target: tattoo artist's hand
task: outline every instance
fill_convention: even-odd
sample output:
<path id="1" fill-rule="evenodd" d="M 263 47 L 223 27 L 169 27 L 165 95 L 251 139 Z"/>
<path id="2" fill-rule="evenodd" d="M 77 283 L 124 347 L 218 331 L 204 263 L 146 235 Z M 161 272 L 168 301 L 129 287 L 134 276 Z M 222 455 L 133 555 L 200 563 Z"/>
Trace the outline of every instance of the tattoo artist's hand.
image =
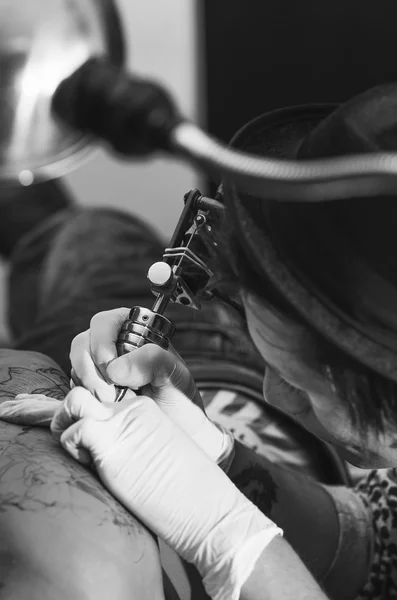
<path id="1" fill-rule="evenodd" d="M 146 396 L 139 396 L 116 403 L 100 403 L 85 389 L 76 386 L 59 406 L 51 423 L 51 431 L 68 453 L 82 464 L 94 466 L 105 487 L 128 509 L 186 560 L 196 565 L 203 579 L 207 593 L 215 600 L 235 600 L 240 597 L 241 588 L 262 551 L 280 530 L 248 500 L 191 438 L 166 415 L 152 399 Z"/>
<path id="2" fill-rule="evenodd" d="M 70 357 L 72 365 L 74 381 L 89 391 L 100 400 L 110 402 L 115 398 L 115 385 L 127 387 L 131 389 L 140 389 L 144 395 L 154 400 L 161 410 L 189 435 L 216 462 L 231 455 L 233 448 L 233 438 L 228 432 L 208 419 L 205 413 L 201 397 L 190 372 L 183 360 L 172 347 L 166 351 L 154 344 L 148 344 L 119 358 L 115 346 L 122 325 L 129 315 L 129 309 L 121 308 L 96 314 L 91 321 L 90 329 L 78 335 L 72 342 Z"/>

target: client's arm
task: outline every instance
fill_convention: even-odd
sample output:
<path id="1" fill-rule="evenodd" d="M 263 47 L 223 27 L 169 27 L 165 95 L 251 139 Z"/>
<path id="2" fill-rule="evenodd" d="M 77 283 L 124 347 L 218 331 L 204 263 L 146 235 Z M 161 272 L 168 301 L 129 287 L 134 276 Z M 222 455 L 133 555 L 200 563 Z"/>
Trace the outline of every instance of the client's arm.
<path id="1" fill-rule="evenodd" d="M 292 470 L 270 462 L 236 440 L 234 459 L 228 473 L 229 477 L 246 496 L 265 514 L 284 530 L 284 536 L 328 595 L 339 600 L 353 600 L 365 584 L 369 576 L 372 558 L 370 552 L 373 541 L 373 530 L 370 511 L 356 492 L 348 488 L 322 486 L 310 478 Z"/>
<path id="2" fill-rule="evenodd" d="M 71 459 L 52 437 L 48 430 L 17 426 L 0 422 L 0 597 L 10 600 L 95 600 L 114 598 L 121 600 L 159 600 L 164 598 L 160 563 L 156 543 L 148 531 L 105 490 L 95 474 Z M 61 400 L 68 390 L 67 378 L 51 360 L 38 353 L 7 351 L 0 352 L 0 401 L 12 399 L 17 393 L 41 393 Z"/>

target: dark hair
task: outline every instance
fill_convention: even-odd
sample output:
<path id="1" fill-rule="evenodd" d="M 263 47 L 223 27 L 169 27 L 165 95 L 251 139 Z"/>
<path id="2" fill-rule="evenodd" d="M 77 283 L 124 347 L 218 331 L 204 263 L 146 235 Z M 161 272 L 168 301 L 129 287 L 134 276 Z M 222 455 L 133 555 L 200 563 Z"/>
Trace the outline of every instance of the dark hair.
<path id="1" fill-rule="evenodd" d="M 222 225 L 217 257 L 218 271 L 226 279 L 267 300 L 280 312 L 290 316 L 310 330 L 315 341 L 318 360 L 322 372 L 326 373 L 336 392 L 347 407 L 353 423 L 364 440 L 371 429 L 378 433 L 383 432 L 387 423 L 396 423 L 397 405 L 397 383 L 382 376 L 345 353 L 313 327 L 276 288 L 259 265 L 252 264 L 252 257 L 248 256 L 242 235 L 248 235 L 260 249 L 261 243 L 260 231 L 269 236 L 278 249 L 278 254 L 288 261 L 298 265 L 305 274 L 320 280 L 324 293 L 330 296 L 344 309 L 343 303 L 349 303 L 351 299 L 341 283 L 341 277 L 350 277 L 346 267 L 347 253 L 353 248 L 364 261 L 371 261 L 392 282 L 397 262 L 397 239 L 395 235 L 397 216 L 397 207 L 395 198 L 361 200 L 320 204 L 267 202 L 242 195 L 240 200 L 258 227 L 259 234 L 253 230 L 240 233 L 241 228 L 236 226 L 234 211 L 227 210 Z M 266 131 L 266 135 L 259 133 L 243 145 L 245 150 L 264 155 L 275 155 L 274 149 L 277 145 L 273 133 Z M 226 201 L 229 191 L 225 188 Z"/>

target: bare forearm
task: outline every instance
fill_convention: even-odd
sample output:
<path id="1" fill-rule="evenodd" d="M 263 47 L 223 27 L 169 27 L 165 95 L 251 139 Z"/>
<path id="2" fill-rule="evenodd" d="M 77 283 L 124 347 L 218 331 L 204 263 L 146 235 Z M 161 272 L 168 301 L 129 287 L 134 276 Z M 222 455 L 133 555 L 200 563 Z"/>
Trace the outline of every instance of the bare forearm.
<path id="1" fill-rule="evenodd" d="M 353 599 L 367 577 L 368 557 L 365 546 L 356 548 L 355 567 L 343 560 L 335 561 L 340 541 L 340 521 L 332 488 L 326 488 L 308 477 L 268 461 L 240 443 L 236 441 L 236 454 L 228 474 L 231 479 L 248 498 L 265 514 L 284 530 L 285 539 L 290 545 L 316 580 L 321 583 L 328 594 L 333 595 L 334 590 L 340 588 L 340 580 L 345 581 L 342 595 L 337 598 Z M 356 533 L 349 529 L 350 542 L 357 540 L 359 544 L 361 532 Z"/>
<path id="2" fill-rule="evenodd" d="M 252 573 L 244 585 L 239 600 L 327 600 L 326 596 L 302 562 L 284 539 L 276 537 L 264 551 L 258 560 Z"/>
<path id="3" fill-rule="evenodd" d="M 236 454 L 228 475 L 237 486 L 258 508 L 284 530 L 285 537 L 315 576 L 319 579 L 325 574 L 331 563 L 337 547 L 339 534 L 338 519 L 334 504 L 328 492 L 310 478 L 268 461 L 240 443 L 236 441 Z"/>

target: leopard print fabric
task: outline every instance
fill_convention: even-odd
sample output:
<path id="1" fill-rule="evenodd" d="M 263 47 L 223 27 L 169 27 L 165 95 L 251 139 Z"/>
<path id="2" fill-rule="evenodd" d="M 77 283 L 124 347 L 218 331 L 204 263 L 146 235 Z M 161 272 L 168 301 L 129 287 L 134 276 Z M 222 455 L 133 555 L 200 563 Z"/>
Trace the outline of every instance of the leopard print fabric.
<path id="1" fill-rule="evenodd" d="M 356 489 L 365 505 L 372 513 L 374 536 L 374 547 L 373 560 L 367 582 L 356 600 L 388 600 L 397 597 L 397 469 L 390 469 L 386 470 L 372 470 L 366 478 L 357 484 Z"/>

